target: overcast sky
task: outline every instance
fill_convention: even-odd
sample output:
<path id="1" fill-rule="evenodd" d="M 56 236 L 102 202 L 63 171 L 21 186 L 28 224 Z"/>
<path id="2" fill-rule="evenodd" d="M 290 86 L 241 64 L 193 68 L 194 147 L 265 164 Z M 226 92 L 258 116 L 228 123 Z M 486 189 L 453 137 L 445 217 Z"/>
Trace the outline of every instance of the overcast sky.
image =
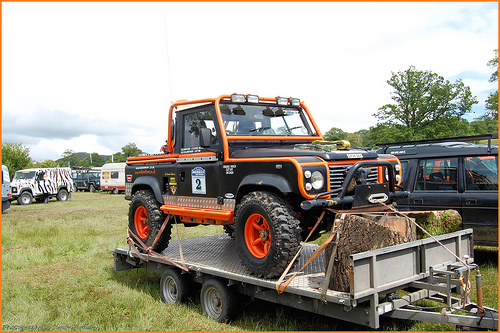
<path id="1" fill-rule="evenodd" d="M 179 3 L 79 3 L 25 3 L 3 2 L 2 7 L 2 142 L 21 143 L 30 149 L 31 157 L 36 160 L 57 159 L 67 150 L 112 154 L 131 141 L 147 153 L 157 153 L 166 139 L 168 107 L 174 100 L 214 97 L 233 93 L 255 94 L 268 97 L 283 96 L 300 98 L 308 105 L 323 133 L 336 126 L 349 133 L 376 125 L 373 115 L 383 105 L 390 102 L 391 87 L 386 83 L 392 72 L 404 71 L 412 65 L 419 70 L 429 70 L 451 81 L 462 79 L 479 101 L 469 120 L 484 114 L 484 100 L 498 85 L 488 82 L 493 70 L 486 65 L 498 47 L 498 2 L 324 3 L 295 2 Z"/>

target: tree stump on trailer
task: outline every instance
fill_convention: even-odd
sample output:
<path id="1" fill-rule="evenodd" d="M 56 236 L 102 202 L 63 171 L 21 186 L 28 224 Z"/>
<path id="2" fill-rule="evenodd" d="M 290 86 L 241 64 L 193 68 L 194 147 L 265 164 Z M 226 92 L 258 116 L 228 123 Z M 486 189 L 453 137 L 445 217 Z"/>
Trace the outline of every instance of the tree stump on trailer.
<path id="1" fill-rule="evenodd" d="M 367 214 L 357 215 L 347 214 L 340 229 L 340 236 L 338 244 L 328 288 L 337 291 L 346 292 L 350 292 L 350 271 L 349 256 L 353 254 L 377 249 L 389 246 L 413 241 L 417 239 L 416 227 L 414 223 L 403 217 L 395 216 L 386 214 L 382 215 Z M 325 249 L 325 272 L 327 271 L 328 265 L 334 245 L 330 243 Z"/>

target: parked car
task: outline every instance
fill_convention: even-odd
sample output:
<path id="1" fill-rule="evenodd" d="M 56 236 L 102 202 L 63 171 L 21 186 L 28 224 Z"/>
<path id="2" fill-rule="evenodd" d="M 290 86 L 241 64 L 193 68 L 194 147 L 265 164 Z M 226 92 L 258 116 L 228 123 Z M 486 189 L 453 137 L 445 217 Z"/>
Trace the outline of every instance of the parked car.
<path id="1" fill-rule="evenodd" d="M 82 168 L 77 169 L 73 168 L 73 180 L 75 187 L 75 191 L 81 190 L 90 192 L 94 192 L 100 189 L 100 184 L 101 172 L 100 168 Z"/>
<path id="2" fill-rule="evenodd" d="M 475 244 L 480 245 L 491 245 L 498 246 L 498 145 L 491 145 L 491 139 L 499 137 L 495 134 L 487 135 L 407 142 L 387 143 L 378 146 L 385 146 L 377 151 L 396 155 L 401 161 L 403 172 L 401 185 L 411 194 L 406 198 L 399 199 L 396 204 L 401 211 L 414 210 L 439 210 L 454 209 L 462 215 L 462 229 L 473 228 Z M 465 142 L 488 139 L 488 144 L 477 144 Z"/>
<path id="3" fill-rule="evenodd" d="M 11 183 L 12 187 L 12 198 L 17 200 L 20 205 L 27 205 L 31 204 L 34 197 L 37 202 L 43 202 L 48 203 L 51 198 L 55 197 L 60 201 L 65 201 L 69 199 L 74 189 L 74 185 L 72 179 L 71 169 L 66 167 L 61 168 L 37 168 L 18 170 L 15 174 Z"/>
<path id="4" fill-rule="evenodd" d="M 2 165 L 2 213 L 10 208 L 10 202 L 12 199 L 12 192 L 10 179 L 8 167 L 4 165 Z"/>

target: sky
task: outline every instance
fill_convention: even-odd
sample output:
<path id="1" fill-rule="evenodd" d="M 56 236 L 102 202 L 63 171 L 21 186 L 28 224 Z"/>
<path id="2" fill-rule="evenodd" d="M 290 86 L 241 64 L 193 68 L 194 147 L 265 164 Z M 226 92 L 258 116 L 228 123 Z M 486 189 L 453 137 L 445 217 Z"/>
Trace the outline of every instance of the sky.
<path id="1" fill-rule="evenodd" d="M 485 113 L 484 102 L 489 93 L 497 89 L 497 83 L 488 82 L 494 70 L 486 65 L 498 47 L 498 2 L 288 2 L 164 2 L 160 3 L 124 2 L 2 2 L 2 142 L 19 143 L 28 148 L 34 161 L 56 160 L 67 150 L 111 155 L 130 142 L 147 153 L 158 153 L 166 138 L 168 108 L 174 100 L 216 97 L 223 94 L 242 93 L 269 97 L 282 96 L 299 98 L 306 103 L 323 133 L 334 127 L 353 132 L 377 125 L 374 115 L 381 106 L 391 102 L 392 89 L 386 82 L 393 74 L 413 66 L 418 70 L 433 72 L 452 82 L 462 79 L 479 101 L 467 119 L 471 120 Z"/>

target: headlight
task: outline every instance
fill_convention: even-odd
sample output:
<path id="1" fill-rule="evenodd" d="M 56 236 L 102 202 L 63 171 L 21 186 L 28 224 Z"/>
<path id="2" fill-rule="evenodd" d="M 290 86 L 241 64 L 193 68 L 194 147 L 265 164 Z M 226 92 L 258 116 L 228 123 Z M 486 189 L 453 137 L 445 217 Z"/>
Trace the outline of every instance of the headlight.
<path id="1" fill-rule="evenodd" d="M 314 171 L 312 174 L 311 178 L 311 182 L 312 186 L 315 190 L 319 190 L 323 187 L 324 183 L 324 178 L 323 174 L 319 171 Z"/>

